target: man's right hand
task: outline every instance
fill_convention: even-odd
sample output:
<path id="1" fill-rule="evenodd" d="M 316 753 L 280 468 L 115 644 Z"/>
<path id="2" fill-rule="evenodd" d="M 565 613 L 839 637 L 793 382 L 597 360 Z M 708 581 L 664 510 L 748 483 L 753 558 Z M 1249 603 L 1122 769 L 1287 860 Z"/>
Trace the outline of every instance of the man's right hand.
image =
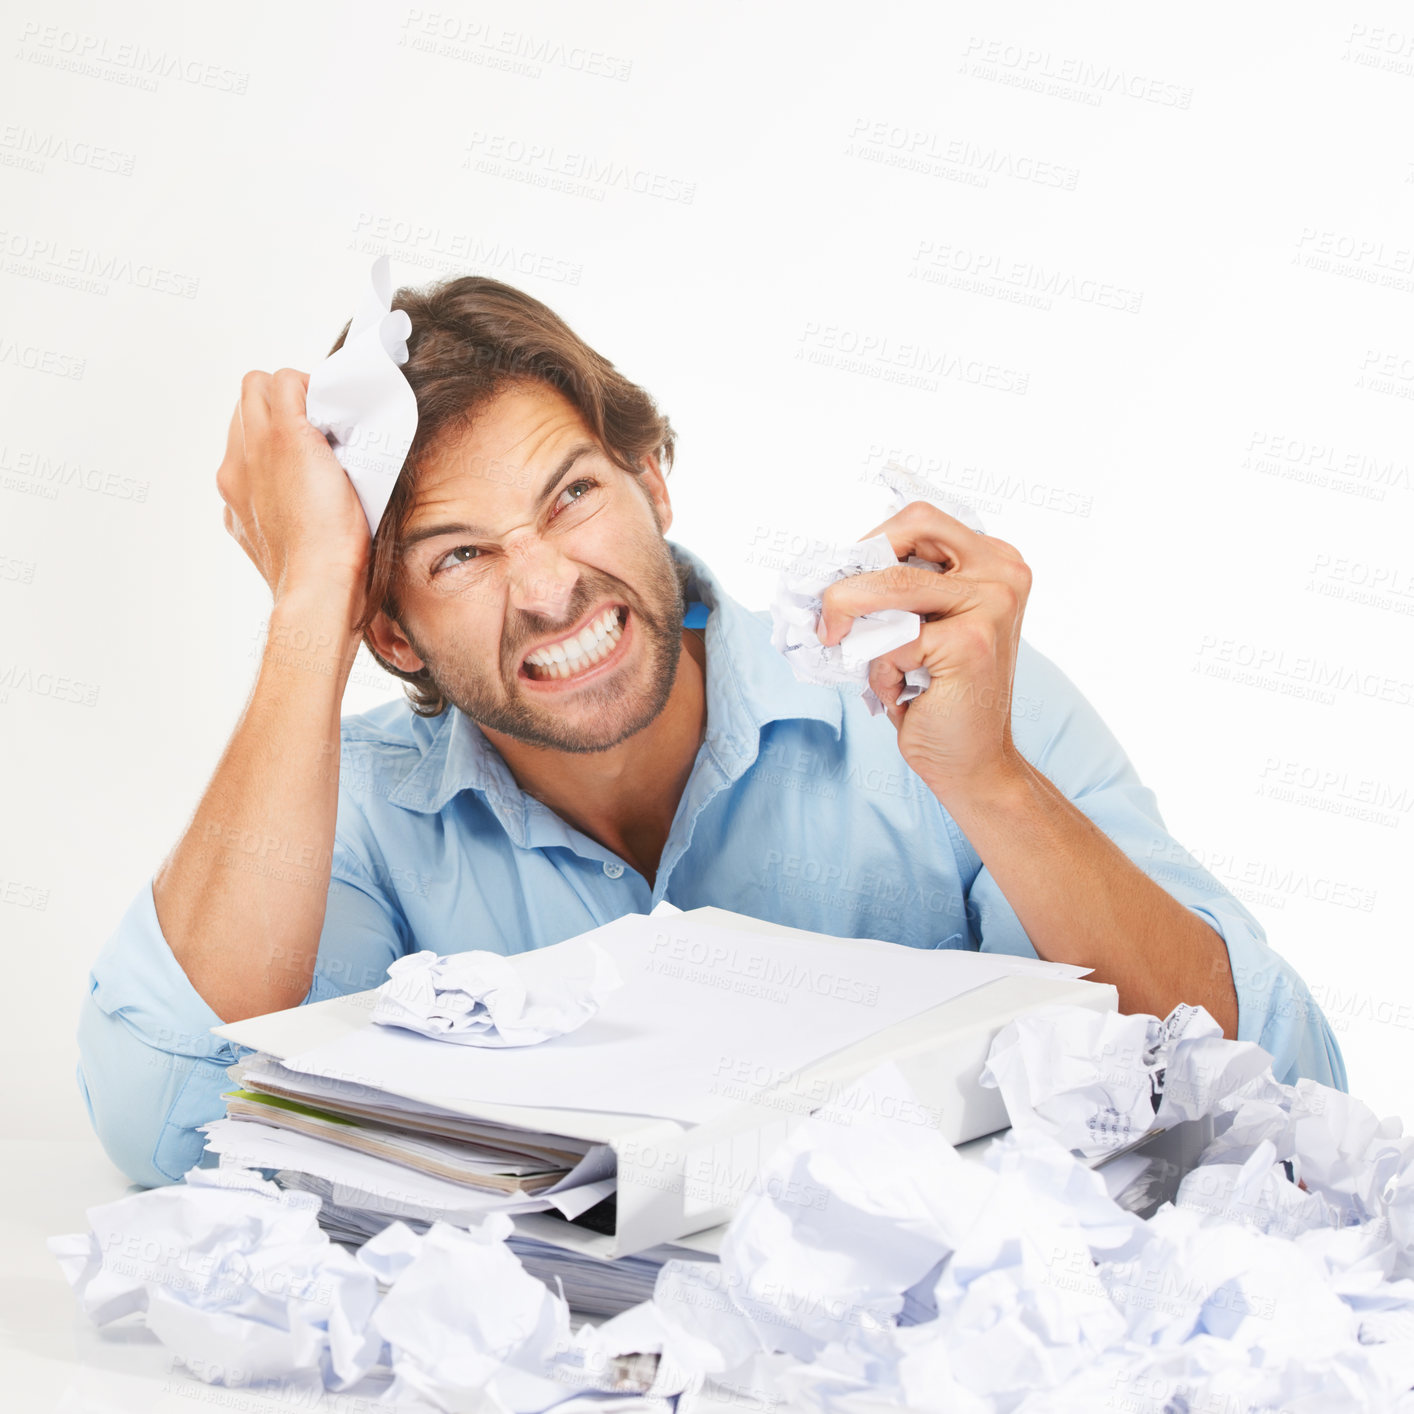
<path id="1" fill-rule="evenodd" d="M 273 374 L 253 370 L 243 377 L 241 395 L 230 424 L 226 451 L 215 480 L 225 505 L 224 524 L 268 583 L 277 606 L 293 594 L 312 590 L 318 598 L 330 592 L 350 592 L 361 611 L 371 540 L 368 522 L 355 488 L 324 437 L 305 416 L 309 374 L 284 367 Z"/>

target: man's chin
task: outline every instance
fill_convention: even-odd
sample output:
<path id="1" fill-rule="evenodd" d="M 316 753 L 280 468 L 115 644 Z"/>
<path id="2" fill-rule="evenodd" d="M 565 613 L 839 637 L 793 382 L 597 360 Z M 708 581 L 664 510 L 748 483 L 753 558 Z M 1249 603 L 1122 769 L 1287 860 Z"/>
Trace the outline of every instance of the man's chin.
<path id="1" fill-rule="evenodd" d="M 572 693 L 542 695 L 531 690 L 517 693 L 516 727 L 506 733 L 526 742 L 570 753 L 589 753 L 609 750 L 644 730 L 656 720 L 666 706 L 676 675 L 676 661 L 657 686 L 635 692 L 611 681 Z"/>
<path id="2" fill-rule="evenodd" d="M 535 745 L 570 754 L 586 754 L 607 751 L 632 738 L 651 724 L 658 714 L 654 712 L 637 718 L 627 718 L 615 723 L 606 724 L 602 718 L 578 731 L 572 723 L 554 720 L 547 721 L 542 729 L 510 733 L 530 745 Z"/>
<path id="3" fill-rule="evenodd" d="M 614 683 L 577 692 L 545 695 L 522 689 L 517 681 L 508 701 L 493 705 L 473 700 L 438 683 L 443 698 L 483 729 L 537 748 L 575 754 L 607 751 L 647 728 L 660 715 L 670 695 L 676 673 L 676 661 L 657 687 L 632 692 Z"/>

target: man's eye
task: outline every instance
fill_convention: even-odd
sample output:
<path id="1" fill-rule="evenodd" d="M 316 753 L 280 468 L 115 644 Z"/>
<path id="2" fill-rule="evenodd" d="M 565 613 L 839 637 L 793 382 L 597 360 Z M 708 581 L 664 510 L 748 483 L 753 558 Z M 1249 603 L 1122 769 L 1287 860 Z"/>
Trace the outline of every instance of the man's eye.
<path id="1" fill-rule="evenodd" d="M 579 479 L 567 486 L 561 494 L 561 500 L 571 492 L 579 488 L 585 488 L 585 494 L 600 485 L 594 478 L 586 477 Z M 570 504 L 574 504 L 584 499 L 584 494 L 573 498 Z"/>
<path id="2" fill-rule="evenodd" d="M 479 556 L 480 552 L 477 547 L 466 545 L 454 548 L 436 562 L 431 570 L 434 575 L 445 569 L 454 567 L 455 565 L 468 563 L 470 559 L 453 558 L 461 556 L 464 552 L 469 557 L 473 555 Z"/>

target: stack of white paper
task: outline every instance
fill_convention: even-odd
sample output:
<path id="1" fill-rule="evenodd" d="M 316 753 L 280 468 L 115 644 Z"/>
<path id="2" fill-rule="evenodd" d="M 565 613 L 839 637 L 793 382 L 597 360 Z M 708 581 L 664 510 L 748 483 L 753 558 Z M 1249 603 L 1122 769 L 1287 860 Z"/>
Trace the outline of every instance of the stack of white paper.
<path id="1" fill-rule="evenodd" d="M 554 1289 L 558 1283 L 570 1308 L 581 1316 L 611 1317 L 651 1298 L 662 1265 L 670 1260 L 716 1262 L 716 1253 L 681 1244 L 663 1244 L 632 1255 L 613 1258 L 596 1255 L 591 1251 L 565 1248 L 557 1230 L 536 1227 L 534 1217 L 518 1217 L 515 1231 L 507 1238 L 507 1244 L 528 1271 Z M 355 1249 L 384 1230 L 388 1220 L 361 1208 L 344 1206 L 333 1199 L 333 1185 L 297 1171 L 277 1172 L 275 1181 L 286 1190 L 316 1194 L 322 1201 L 318 1222 L 332 1240 Z M 424 1234 L 431 1224 L 415 1218 L 406 1218 L 407 1227 Z M 709 1241 L 714 1248 L 722 1229 L 713 1229 Z"/>
<path id="2" fill-rule="evenodd" d="M 769 1100 L 808 1067 L 1017 972 L 1068 981 L 1081 969 L 963 951 L 924 951 L 888 943 L 734 925 L 714 910 L 712 919 L 682 913 L 629 915 L 566 942 L 503 960 L 523 972 L 530 995 L 549 995 L 559 958 L 574 977 L 613 975 L 619 986 L 594 988 L 592 1014 L 538 1044 L 484 1047 L 384 1024 L 381 990 L 220 1027 L 220 1033 L 257 1050 L 234 1068 L 227 1117 L 205 1126 L 209 1147 L 225 1165 L 277 1173 L 280 1183 L 321 1194 L 329 1232 L 353 1243 L 391 1223 L 474 1225 L 491 1215 L 555 1214 L 582 1229 L 561 1274 L 601 1313 L 639 1301 L 652 1268 L 608 1267 L 604 1262 L 722 1222 L 777 1137 L 818 1103 L 808 1092 L 789 1093 L 793 1115 L 768 1109 Z M 621 1243 L 620 1159 L 632 1158 L 634 1232 Z M 742 1149 L 738 1116 L 745 1110 L 750 1147 Z"/>
<path id="3" fill-rule="evenodd" d="M 282 1060 L 285 1070 L 451 1106 L 468 1101 L 657 1117 L 695 1125 L 720 1117 L 738 1103 L 725 1088 L 712 1084 L 730 1068 L 781 1078 L 859 1040 L 1007 974 L 1015 960 L 961 950 L 925 951 L 881 942 L 866 953 L 821 934 L 772 936 L 742 931 L 677 915 L 661 920 L 634 913 L 526 958 L 537 959 L 588 939 L 608 953 L 624 982 L 578 1030 L 531 1047 L 488 1049 L 456 1046 L 394 1027 L 363 1026 Z"/>

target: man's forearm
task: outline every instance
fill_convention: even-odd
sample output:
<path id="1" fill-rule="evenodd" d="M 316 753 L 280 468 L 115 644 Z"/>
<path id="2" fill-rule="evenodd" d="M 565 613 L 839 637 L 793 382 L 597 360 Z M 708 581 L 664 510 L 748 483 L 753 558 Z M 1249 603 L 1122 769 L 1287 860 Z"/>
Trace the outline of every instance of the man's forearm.
<path id="1" fill-rule="evenodd" d="M 338 799 L 341 699 L 359 642 L 350 627 L 355 611 L 350 597 L 332 588 L 309 597 L 296 595 L 273 611 L 260 671 L 250 699 L 188 829 L 154 879 L 154 904 L 165 939 L 193 986 L 217 1015 L 227 1022 L 299 1004 L 310 986 L 327 902 Z"/>
<path id="2" fill-rule="evenodd" d="M 1018 755 L 1013 771 L 985 785 L 935 793 L 969 840 L 1017 916 L 1040 958 L 1093 968 L 1092 980 L 1116 985 L 1121 1011 L 1165 1015 L 1179 1002 L 1205 1006 L 1230 1039 L 1237 1035 L 1238 1005 L 1225 942 L 1213 928 L 1147 876 L 1042 774 Z"/>

